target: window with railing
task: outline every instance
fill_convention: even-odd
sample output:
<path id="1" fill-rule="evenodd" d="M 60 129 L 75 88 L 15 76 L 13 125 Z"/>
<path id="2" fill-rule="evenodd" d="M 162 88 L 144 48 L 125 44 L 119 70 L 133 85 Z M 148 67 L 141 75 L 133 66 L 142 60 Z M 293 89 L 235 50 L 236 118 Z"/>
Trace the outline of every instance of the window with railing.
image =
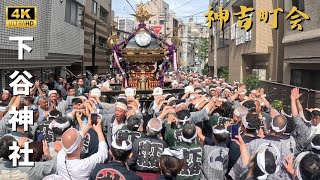
<path id="1" fill-rule="evenodd" d="M 231 26 L 232 30 L 231 28 L 231 38 L 232 40 L 234 36 L 235 37 L 235 41 L 236 45 L 244 44 L 245 43 L 249 41 L 251 41 L 252 35 L 252 29 L 249 31 L 244 30 L 246 29 L 241 29 L 238 24 L 237 22 Z M 250 18 L 252 19 L 252 14 L 250 14 Z"/>
<path id="2" fill-rule="evenodd" d="M 229 45 L 230 33 L 230 26 L 227 26 L 222 29 L 224 30 L 219 30 L 217 34 L 218 38 L 218 48 L 220 48 L 225 47 Z"/>
<path id="3" fill-rule="evenodd" d="M 106 38 L 99 36 L 99 46 L 105 48 L 106 46 L 106 42 L 107 42 Z"/>
<path id="4" fill-rule="evenodd" d="M 100 19 L 105 22 L 107 23 L 108 21 L 108 16 L 109 12 L 104 8 L 101 6 L 100 7 Z"/>

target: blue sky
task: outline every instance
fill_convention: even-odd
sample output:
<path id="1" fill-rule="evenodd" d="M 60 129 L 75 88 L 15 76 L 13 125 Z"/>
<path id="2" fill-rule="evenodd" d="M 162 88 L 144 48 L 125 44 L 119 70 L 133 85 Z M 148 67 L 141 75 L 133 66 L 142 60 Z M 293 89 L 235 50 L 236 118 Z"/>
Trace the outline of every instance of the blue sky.
<path id="1" fill-rule="evenodd" d="M 169 4 L 170 10 L 174 11 L 175 12 L 177 17 L 182 19 L 184 21 L 188 21 L 189 16 L 194 14 L 198 15 L 194 15 L 194 20 L 200 23 L 203 23 L 205 18 L 204 15 L 208 10 L 208 8 L 209 0 L 164 0 Z M 134 12 L 130 6 L 126 1 L 127 0 L 112 0 L 112 9 L 115 11 L 115 15 L 121 17 L 126 18 L 131 18 L 133 17 L 128 14 L 133 14 L 133 11 Z M 135 9 L 137 3 L 151 1 L 149 0 L 128 0 L 132 5 Z M 190 1 L 192 1 L 191 2 L 181 7 L 178 7 L 188 2 Z M 203 13 L 201 13 L 203 11 L 207 11 Z"/>

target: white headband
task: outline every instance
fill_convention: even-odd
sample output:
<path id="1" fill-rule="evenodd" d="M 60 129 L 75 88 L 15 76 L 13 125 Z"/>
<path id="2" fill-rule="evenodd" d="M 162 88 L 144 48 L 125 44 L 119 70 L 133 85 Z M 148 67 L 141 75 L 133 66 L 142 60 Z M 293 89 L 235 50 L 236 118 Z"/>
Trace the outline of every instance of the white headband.
<path id="1" fill-rule="evenodd" d="M 240 113 L 236 108 L 233 113 L 235 116 L 240 117 L 241 114 Z"/>
<path id="2" fill-rule="evenodd" d="M 311 152 L 305 151 L 307 152 L 303 152 L 299 154 L 296 158 L 294 163 L 294 167 L 296 172 L 297 177 L 299 180 L 303 180 L 301 176 L 300 170 L 299 165 L 300 167 L 300 163 L 303 158 L 304 157 L 309 154 L 311 154 Z"/>
<path id="3" fill-rule="evenodd" d="M 156 132 L 157 132 L 161 131 L 162 127 L 162 126 L 161 122 L 162 123 L 159 119 L 160 123 L 160 127 L 159 128 L 155 128 L 151 127 L 150 122 L 151 121 L 148 122 L 147 127 L 152 130 Z"/>
<path id="4" fill-rule="evenodd" d="M 70 129 L 66 131 L 72 130 L 76 130 L 78 134 L 77 139 L 69 148 L 64 147 L 63 143 L 62 142 L 62 146 L 64 150 L 66 153 L 66 154 L 70 154 L 74 152 L 78 147 L 82 141 L 83 137 L 83 134 L 75 129 L 74 128 L 70 128 Z"/>
<path id="5" fill-rule="evenodd" d="M 273 130 L 278 133 L 279 133 L 285 130 L 287 125 L 287 123 L 281 130 L 279 127 L 275 127 L 273 124 L 274 119 L 273 117 L 271 124 L 271 126 L 272 130 Z M 284 115 L 283 117 L 285 117 Z"/>
<path id="6" fill-rule="evenodd" d="M 217 129 L 213 128 L 213 134 L 226 134 L 230 132 L 225 129 Z"/>
<path id="7" fill-rule="evenodd" d="M 3 112 L 5 112 L 7 110 L 7 106 L 2 106 L 1 108 L 0 106 L 0 111 Z"/>
<path id="8" fill-rule="evenodd" d="M 257 128 L 250 128 L 249 125 L 249 124 L 246 120 L 246 115 L 241 119 L 242 121 L 243 126 L 247 129 L 255 129 Z"/>
<path id="9" fill-rule="evenodd" d="M 218 101 L 223 102 L 227 102 L 228 100 L 224 98 L 218 98 Z"/>
<path id="10" fill-rule="evenodd" d="M 309 125 L 311 120 L 309 121 L 306 119 L 304 115 L 301 117 L 305 123 L 309 123 Z"/>
<path id="11" fill-rule="evenodd" d="M 291 113 L 291 115 L 289 115 L 286 113 L 282 111 L 281 110 L 281 114 L 287 117 L 293 118 L 291 117 L 293 117 Z"/>
<path id="12" fill-rule="evenodd" d="M 125 103 L 117 102 L 115 107 L 118 108 L 120 108 L 126 111 L 128 110 L 126 105 L 124 104 Z"/>
<path id="13" fill-rule="evenodd" d="M 69 127 L 70 124 L 69 121 L 66 121 L 66 122 L 62 124 L 57 122 L 54 120 L 49 124 L 49 127 L 50 129 L 54 128 L 58 128 L 63 130 L 68 127 Z"/>
<path id="14" fill-rule="evenodd" d="M 48 94 L 48 98 L 49 97 L 53 94 L 57 94 L 57 91 L 55 90 L 50 90 Z"/>
<path id="15" fill-rule="evenodd" d="M 176 98 L 174 97 L 172 97 L 168 99 L 168 103 L 169 103 L 174 100 L 176 100 Z"/>
<path id="16" fill-rule="evenodd" d="M 226 92 L 231 92 L 230 89 L 227 88 L 223 90 Z"/>
<path id="17" fill-rule="evenodd" d="M 84 96 L 79 96 L 78 98 L 87 100 L 88 99 Z"/>
<path id="18" fill-rule="evenodd" d="M 320 150 L 320 146 L 318 146 L 314 145 L 311 141 L 311 146 L 313 149 Z"/>
<path id="19" fill-rule="evenodd" d="M 7 90 L 3 89 L 2 93 L 6 93 L 10 94 L 11 93 Z"/>
<path id="20" fill-rule="evenodd" d="M 178 120 L 178 121 L 183 123 L 183 125 L 188 121 L 190 120 L 189 117 L 185 116 L 183 120 L 179 119 Z"/>
<path id="21" fill-rule="evenodd" d="M 111 146 L 116 149 L 128 151 L 132 149 L 132 144 L 130 141 L 128 145 L 127 145 L 126 141 L 122 141 L 122 145 L 120 146 L 118 146 L 115 140 L 113 142 L 112 140 Z"/>
<path id="22" fill-rule="evenodd" d="M 186 103 L 179 103 L 181 104 L 177 104 L 176 107 L 178 107 L 185 104 Z"/>
<path id="23" fill-rule="evenodd" d="M 172 150 L 168 148 L 165 148 L 162 154 L 162 155 L 166 155 L 170 156 L 175 157 L 181 160 L 184 159 L 184 156 L 182 151 Z"/>
<path id="24" fill-rule="evenodd" d="M 189 143 L 191 143 L 193 139 L 195 139 L 197 136 L 197 129 L 194 135 L 194 136 L 189 139 L 187 139 L 182 135 L 181 137 L 182 141 Z"/>

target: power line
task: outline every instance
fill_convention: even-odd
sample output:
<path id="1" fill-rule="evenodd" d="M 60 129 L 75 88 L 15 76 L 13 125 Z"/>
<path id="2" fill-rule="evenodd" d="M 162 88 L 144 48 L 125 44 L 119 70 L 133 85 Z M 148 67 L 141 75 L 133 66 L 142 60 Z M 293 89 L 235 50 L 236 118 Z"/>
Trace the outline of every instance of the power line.
<path id="1" fill-rule="evenodd" d="M 136 14 L 136 12 L 135 10 L 129 1 L 127 0 L 126 0 L 127 2 L 131 7 Z"/>
<path id="2" fill-rule="evenodd" d="M 153 12 L 154 9 L 153 8 L 151 5 L 150 6 L 148 2 L 147 3 L 142 3 L 144 7 L 145 6 L 144 4 L 147 4 L 152 9 L 152 12 L 151 13 Z M 154 11 L 158 14 L 159 12 Z M 150 13 L 150 12 L 149 12 Z"/>
<path id="3" fill-rule="evenodd" d="M 159 11 L 161 14 L 162 10 L 160 10 L 160 9 L 155 3 L 155 1 L 152 1 Z"/>
<path id="4" fill-rule="evenodd" d="M 191 0 L 185 3 L 180 6 L 179 6 L 175 8 L 171 10 L 173 10 L 177 9 L 186 5 L 193 1 L 194 0 Z"/>
<path id="5" fill-rule="evenodd" d="M 208 12 L 206 11 L 208 10 L 204 11 L 190 15 L 186 16 L 181 16 L 184 17 L 188 17 L 200 14 L 206 12 Z"/>

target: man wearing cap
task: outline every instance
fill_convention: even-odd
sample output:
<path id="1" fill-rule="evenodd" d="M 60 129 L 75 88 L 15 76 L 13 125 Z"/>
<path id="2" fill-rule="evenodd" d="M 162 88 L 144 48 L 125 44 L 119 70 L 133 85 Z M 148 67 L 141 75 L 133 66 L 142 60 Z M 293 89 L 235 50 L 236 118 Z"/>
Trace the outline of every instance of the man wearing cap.
<path id="1" fill-rule="evenodd" d="M 105 134 L 108 145 L 110 146 L 112 142 L 112 138 L 114 137 L 115 133 L 125 125 L 126 115 L 128 108 L 126 103 L 127 103 L 126 99 L 120 100 L 119 98 L 118 102 L 115 103 L 115 110 L 114 114 L 111 114 L 103 115 L 103 119 L 104 133 Z"/>
<path id="2" fill-rule="evenodd" d="M 115 111 L 115 104 L 110 104 L 105 102 L 101 102 L 100 100 L 101 94 L 101 90 L 98 88 L 94 88 L 89 91 L 89 96 L 90 104 L 91 102 L 93 108 L 98 111 L 98 113 L 103 115 L 113 114 Z"/>
<path id="3" fill-rule="evenodd" d="M 61 92 L 62 99 L 63 98 L 65 98 L 67 94 L 67 90 L 66 92 L 67 87 L 67 83 L 64 79 L 60 77 L 58 81 L 55 85 L 54 89 L 60 90 Z"/>
<path id="4" fill-rule="evenodd" d="M 144 179 L 156 179 L 160 177 L 160 171 L 159 164 L 161 155 L 163 151 L 167 146 L 166 142 L 158 138 L 158 136 L 162 128 L 162 123 L 159 119 L 151 118 L 147 125 L 147 137 L 138 139 L 133 142 L 132 157 L 128 161 L 128 165 L 132 167 L 135 172 Z"/>
<path id="5" fill-rule="evenodd" d="M 112 143 L 110 149 L 110 154 L 113 158 L 112 157 L 113 160 L 107 164 L 97 164 L 95 168 L 95 169 L 92 170 L 90 177 L 91 180 L 102 179 L 119 179 L 119 180 L 123 179 L 138 180 L 142 180 L 141 176 L 137 176 L 134 171 L 128 170 L 125 164 L 131 152 L 132 147 L 132 143 L 129 141 L 122 141 L 118 139 L 115 139 Z"/>
<path id="6" fill-rule="evenodd" d="M 59 90 L 52 90 L 48 92 L 50 93 L 48 95 L 49 99 L 49 103 L 48 105 L 49 107 L 51 106 L 55 106 L 55 108 L 61 112 L 63 117 L 66 115 L 66 111 L 68 107 L 68 106 L 67 102 L 63 99 L 62 98 L 61 91 Z"/>
<path id="7" fill-rule="evenodd" d="M 7 108 L 10 102 L 11 98 L 11 94 L 9 90 L 5 90 L 5 88 L 2 92 L 0 102 L 0 118 L 4 116 L 3 115 L 7 112 Z"/>
<path id="8" fill-rule="evenodd" d="M 162 96 L 163 94 L 163 89 L 160 87 L 156 87 L 155 89 L 154 87 L 153 93 L 154 101 L 152 101 L 148 109 L 148 115 L 152 117 L 154 117 L 156 108 L 157 108 L 160 102 L 159 102 L 161 98 L 161 96 L 163 100 L 164 98 Z"/>
<path id="9" fill-rule="evenodd" d="M 229 88 L 225 88 L 222 94 L 222 97 L 228 100 L 230 100 L 231 96 L 231 90 Z"/>
<path id="10" fill-rule="evenodd" d="M 88 88 L 86 84 L 84 84 L 84 82 L 83 78 L 79 78 L 77 81 L 77 85 L 75 87 L 76 91 L 76 95 L 78 96 L 82 95 L 82 94 L 87 92 L 88 90 Z"/>
<path id="11" fill-rule="evenodd" d="M 58 175 L 64 179 L 88 179 L 92 170 L 94 169 L 97 163 L 103 163 L 107 159 L 108 155 L 108 151 L 107 147 L 102 130 L 101 122 L 99 119 L 96 125 L 91 125 L 91 118 L 89 117 L 88 124 L 82 128 L 80 132 L 73 128 L 68 129 L 67 131 L 63 133 L 61 141 L 63 149 L 58 153 L 57 160 L 57 169 Z M 98 152 L 85 159 L 80 159 L 80 155 L 82 150 L 83 142 L 82 143 L 83 138 L 91 127 L 96 131 L 97 135 L 98 133 L 99 145 Z"/>
<path id="12" fill-rule="evenodd" d="M 246 98 L 245 99 L 246 95 L 246 88 L 245 90 L 246 86 L 245 85 L 241 85 L 243 86 L 238 87 L 235 91 L 233 95 L 230 98 L 230 102 L 237 101 L 238 104 L 245 100 Z"/>

